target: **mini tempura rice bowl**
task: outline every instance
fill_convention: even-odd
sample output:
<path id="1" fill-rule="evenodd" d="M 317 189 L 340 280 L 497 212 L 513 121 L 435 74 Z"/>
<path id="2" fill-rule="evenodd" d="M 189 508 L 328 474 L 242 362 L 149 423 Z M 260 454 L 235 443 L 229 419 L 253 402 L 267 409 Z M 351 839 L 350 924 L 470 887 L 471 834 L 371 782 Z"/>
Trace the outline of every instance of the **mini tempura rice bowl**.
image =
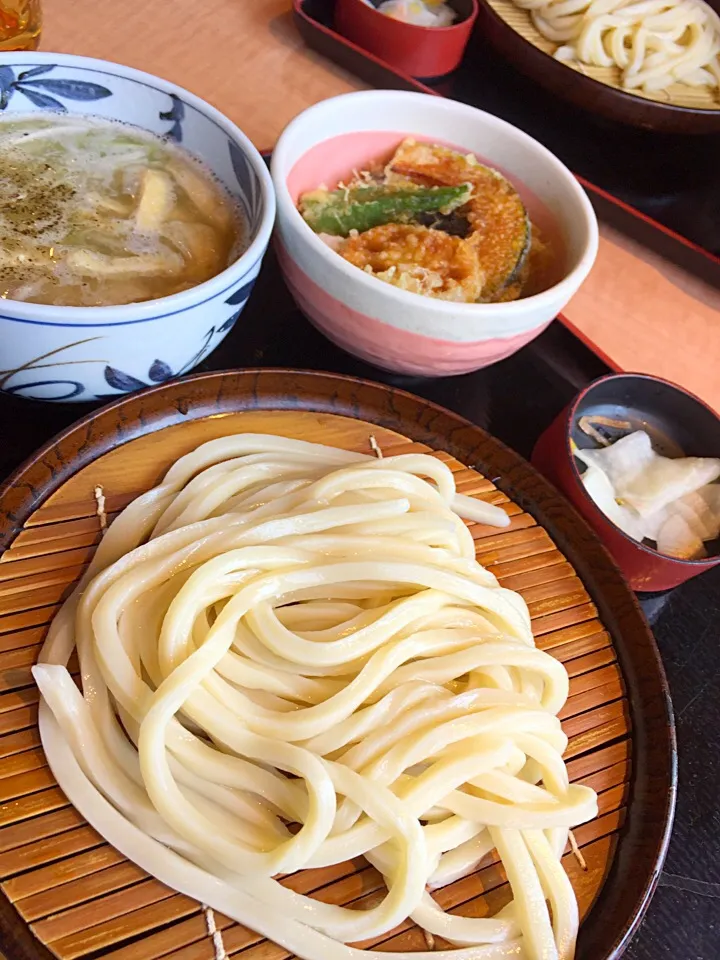
<path id="1" fill-rule="evenodd" d="M 598 225 L 589 200 L 571 172 L 542 145 L 508 123 L 472 107 L 423 94 L 389 91 L 373 91 L 350 94 L 327 100 L 301 113 L 284 131 L 273 154 L 272 171 L 278 206 L 278 249 L 284 276 L 299 306 L 319 330 L 346 351 L 383 369 L 407 375 L 440 376 L 471 372 L 508 357 L 538 335 L 564 307 L 587 276 L 597 255 Z M 333 186 L 383 155 L 389 156 L 406 136 L 473 152 L 483 163 L 500 170 L 519 192 L 534 223 L 539 224 L 552 244 L 555 260 L 553 282 L 540 292 L 508 303 L 455 303 L 416 294 L 384 282 L 346 261 L 313 232 L 296 208 L 300 196 L 322 184 Z"/>
<path id="2" fill-rule="evenodd" d="M 81 401 L 109 399 L 190 371 L 221 342 L 234 325 L 249 296 L 267 246 L 274 221 L 275 203 L 271 180 L 263 159 L 245 135 L 216 109 L 180 87 L 131 68 L 99 60 L 55 54 L 22 52 L 4 55 L 0 75 L 5 105 L 1 116 L 54 112 L 123 122 L 176 142 L 203 163 L 237 203 L 246 231 L 239 257 L 210 279 L 171 295 L 118 306 L 57 306 L 4 298 L 0 306 L 0 390 L 20 396 L 44 400 Z"/>

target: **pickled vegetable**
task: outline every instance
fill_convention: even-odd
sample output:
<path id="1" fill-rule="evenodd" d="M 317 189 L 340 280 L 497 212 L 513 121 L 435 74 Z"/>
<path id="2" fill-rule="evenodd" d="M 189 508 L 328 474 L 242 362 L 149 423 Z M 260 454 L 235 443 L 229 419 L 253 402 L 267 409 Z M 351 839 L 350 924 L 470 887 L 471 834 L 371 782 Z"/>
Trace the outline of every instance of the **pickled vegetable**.
<path id="1" fill-rule="evenodd" d="M 353 231 L 363 232 L 372 228 L 391 223 L 409 223 L 419 214 L 432 213 L 447 214 L 470 201 L 472 188 L 466 183 L 425 187 L 399 183 L 392 185 L 365 185 L 331 191 L 319 190 L 304 195 L 299 203 L 302 216 L 314 232 L 346 237 Z"/>

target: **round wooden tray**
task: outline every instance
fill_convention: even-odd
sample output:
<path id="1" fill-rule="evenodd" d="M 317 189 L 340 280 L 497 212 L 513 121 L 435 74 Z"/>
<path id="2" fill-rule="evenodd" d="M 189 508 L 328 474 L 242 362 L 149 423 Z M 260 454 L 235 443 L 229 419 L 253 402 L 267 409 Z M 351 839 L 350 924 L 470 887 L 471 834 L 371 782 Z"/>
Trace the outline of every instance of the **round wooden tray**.
<path id="1" fill-rule="evenodd" d="M 152 879 L 105 842 L 69 804 L 47 768 L 36 725 L 38 696 L 29 673 L 50 620 L 87 564 L 101 535 L 93 488 L 102 483 L 110 517 L 160 478 L 171 461 L 207 439 L 245 430 L 293 436 L 367 451 L 371 432 L 387 453 L 430 449 L 452 466 L 461 491 L 507 506 L 513 521 L 507 531 L 472 525 L 479 559 L 528 601 L 537 643 L 565 663 L 571 678 L 569 701 L 561 714 L 569 742 L 567 757 L 571 778 L 591 785 L 599 792 L 599 817 L 575 831 L 588 867 L 584 872 L 569 852 L 564 861 L 578 895 L 583 922 L 577 960 L 606 960 L 619 957 L 636 927 L 654 889 L 669 838 L 676 784 L 674 727 L 666 683 L 654 641 L 635 600 L 597 539 L 573 510 L 523 459 L 462 418 L 399 390 L 335 375 L 268 370 L 205 374 L 129 396 L 80 421 L 37 453 L 0 490 L 0 615 L 0 888 L 0 931 L 8 960 L 83 960 L 100 956 L 121 960 L 213 960 L 215 952 L 201 905 Z M 286 880 L 294 888 L 334 902 L 361 906 L 375 897 L 380 878 L 362 860 L 323 870 L 302 871 Z M 438 892 L 443 907 L 474 915 L 496 910 L 510 892 L 498 864 L 490 862 L 473 875 Z M 286 952 L 218 913 L 216 921 L 228 957 L 242 951 L 242 960 L 285 960 Z M 420 931 L 409 924 L 382 939 L 384 949 L 428 949 Z"/>
<path id="2" fill-rule="evenodd" d="M 620 69 L 569 64 L 556 60 L 552 55 L 558 45 L 543 37 L 535 27 L 528 11 L 519 7 L 511 0 L 480 0 L 479 28 L 498 50 L 520 70 L 560 97 L 591 111 L 620 122 L 659 131 L 686 133 L 707 133 L 720 131 L 720 97 L 716 91 L 674 83 L 669 90 L 647 94 L 641 91 L 626 91 L 621 87 Z"/>

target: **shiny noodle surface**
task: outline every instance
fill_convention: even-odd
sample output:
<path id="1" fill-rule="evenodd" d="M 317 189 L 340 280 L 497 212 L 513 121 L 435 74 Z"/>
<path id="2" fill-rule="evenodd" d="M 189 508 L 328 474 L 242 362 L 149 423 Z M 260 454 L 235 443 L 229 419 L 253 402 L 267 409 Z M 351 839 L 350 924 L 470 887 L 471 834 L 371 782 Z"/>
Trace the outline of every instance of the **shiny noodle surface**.
<path id="1" fill-rule="evenodd" d="M 621 71 L 622 85 L 625 89 L 649 92 L 665 90 L 675 83 L 710 88 L 720 96 L 720 17 L 712 7 L 703 0 L 514 0 L 517 6 L 527 10 L 536 29 L 546 38 L 558 44 L 553 56 L 559 60 L 603 67 L 617 66 Z"/>
<path id="2" fill-rule="evenodd" d="M 115 847 L 163 882 L 217 909 L 307 960 L 405 956 L 347 946 L 387 934 L 408 917 L 456 949 L 406 955 L 460 960 L 572 958 L 579 921 L 575 896 L 560 862 L 570 828 L 597 815 L 596 795 L 587 787 L 569 784 L 562 755 L 567 743 L 557 716 L 568 694 L 568 675 L 560 663 L 534 646 L 526 604 L 475 561 L 474 542 L 462 518 L 506 526 L 505 511 L 458 494 L 448 466 L 428 455 L 373 457 L 275 436 L 243 434 L 208 442 L 175 463 L 158 486 L 131 503 L 109 527 L 83 580 L 54 620 L 34 674 L 42 695 L 40 730 L 50 766 L 72 803 Z M 366 909 L 347 908 L 299 894 L 277 881 L 278 875 L 336 864 L 361 855 L 382 875 L 387 890 L 379 903 Z M 510 881 L 513 900 L 493 917 L 461 917 L 443 912 L 429 891 L 471 873 L 494 848 Z M 81 663 L 82 689 L 78 689 L 65 666 L 74 647 Z"/>

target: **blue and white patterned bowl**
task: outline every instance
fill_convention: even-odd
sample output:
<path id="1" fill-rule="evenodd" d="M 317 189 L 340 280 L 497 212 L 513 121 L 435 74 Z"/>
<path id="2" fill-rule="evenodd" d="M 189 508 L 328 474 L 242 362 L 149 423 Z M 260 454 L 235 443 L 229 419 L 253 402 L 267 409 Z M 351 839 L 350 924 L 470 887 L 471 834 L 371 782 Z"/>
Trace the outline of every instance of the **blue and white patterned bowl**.
<path id="1" fill-rule="evenodd" d="M 101 307 L 56 307 L 0 299 L 0 390 L 24 397 L 60 401 L 88 401 L 113 398 L 190 371 L 219 344 L 236 322 L 257 278 L 275 218 L 275 201 L 271 180 L 264 161 L 249 139 L 230 121 L 206 102 L 170 82 L 115 63 L 68 55 L 23 52 L 3 55 L 0 67 L 0 113 L 48 111 L 92 115 L 127 122 L 176 141 L 205 162 L 243 206 L 249 226 L 250 246 L 236 262 L 212 279 L 186 291 L 160 299 L 129 305 Z"/>

